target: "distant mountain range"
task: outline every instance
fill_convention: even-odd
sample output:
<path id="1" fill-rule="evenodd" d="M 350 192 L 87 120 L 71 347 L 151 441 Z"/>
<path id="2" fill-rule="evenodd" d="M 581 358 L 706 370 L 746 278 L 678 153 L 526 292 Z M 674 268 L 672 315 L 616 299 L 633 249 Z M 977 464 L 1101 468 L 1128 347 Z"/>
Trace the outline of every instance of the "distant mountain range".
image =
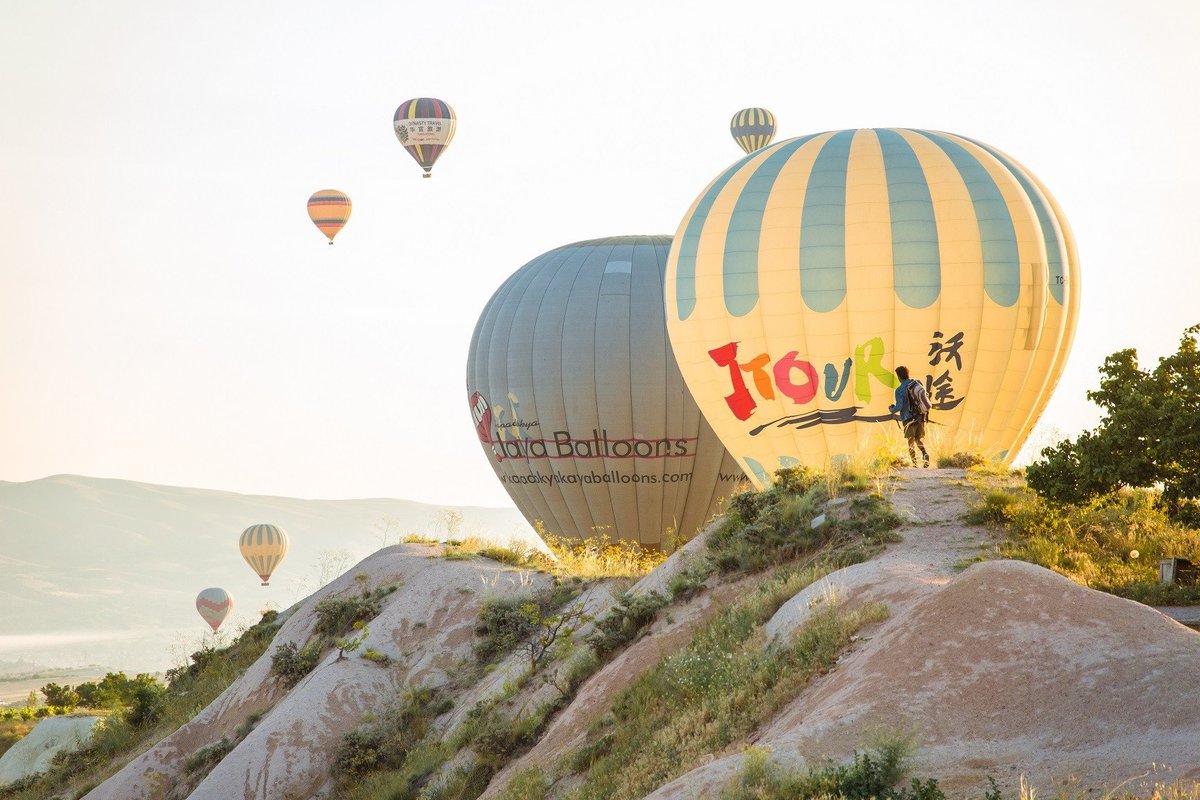
<path id="1" fill-rule="evenodd" d="M 180 662 L 213 635 L 194 609 L 195 594 L 208 586 L 222 586 L 235 597 L 235 610 L 221 632 L 256 621 L 265 607 L 284 609 L 382 547 L 412 533 L 437 538 L 476 536 L 504 543 L 515 539 L 532 545 L 538 540 L 516 509 L 438 506 L 396 499 L 310 500 L 164 486 L 120 480 L 61 475 L 22 483 L 0 482 L 0 637 L 0 661 L 25 661 L 52 668 L 101 663 L 131 672 L 161 670 Z M 246 526 L 268 522 L 286 529 L 291 549 L 265 588 L 240 556 L 237 539 Z"/>

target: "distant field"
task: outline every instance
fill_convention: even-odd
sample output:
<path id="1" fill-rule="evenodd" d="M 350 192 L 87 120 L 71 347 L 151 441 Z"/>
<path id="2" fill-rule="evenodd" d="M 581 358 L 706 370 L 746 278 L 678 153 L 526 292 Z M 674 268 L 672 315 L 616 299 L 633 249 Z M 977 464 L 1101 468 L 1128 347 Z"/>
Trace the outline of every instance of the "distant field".
<path id="1" fill-rule="evenodd" d="M 0 706 L 23 705 L 30 692 L 36 692 L 49 682 L 74 686 L 82 683 L 101 680 L 107 671 L 96 671 L 101 668 L 90 667 L 77 670 L 55 670 L 39 675 L 10 678 L 0 678 Z M 39 692 L 38 696 L 39 702 L 44 702 L 44 698 Z"/>

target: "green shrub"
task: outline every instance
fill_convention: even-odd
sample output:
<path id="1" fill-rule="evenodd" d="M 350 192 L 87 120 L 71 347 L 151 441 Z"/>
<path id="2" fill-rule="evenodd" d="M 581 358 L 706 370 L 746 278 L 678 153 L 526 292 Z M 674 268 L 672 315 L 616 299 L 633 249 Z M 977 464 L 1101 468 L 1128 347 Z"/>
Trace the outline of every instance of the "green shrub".
<path id="1" fill-rule="evenodd" d="M 972 505 L 964 517 L 964 521 L 972 525 L 1001 524 L 1007 520 L 1017 501 L 1011 493 L 1003 490 L 994 490 L 981 497 L 978 503 Z"/>
<path id="2" fill-rule="evenodd" d="M 184 772 L 188 774 L 199 772 L 207 772 L 224 758 L 236 745 L 236 741 L 223 737 L 220 741 L 200 749 L 186 759 L 183 766 Z"/>
<path id="3" fill-rule="evenodd" d="M 897 789 L 896 785 L 905 777 L 910 746 L 902 740 L 892 740 L 880 746 L 874 753 L 855 753 L 849 764 L 831 763 L 802 772 L 783 769 L 769 761 L 764 750 L 748 751 L 741 774 L 721 792 L 721 800 L 802 800 L 822 798 L 838 798 L 842 800 L 944 800 L 945 796 L 933 778 L 925 782 L 913 780 L 910 786 Z"/>
<path id="4" fill-rule="evenodd" d="M 633 640 L 648 626 L 652 623 L 659 609 L 666 605 L 666 598 L 655 591 L 647 595 L 632 595 L 624 592 L 618 599 L 615 606 L 602 618 L 596 623 L 594 631 L 587 637 L 587 642 L 602 656 Z"/>
<path id="5" fill-rule="evenodd" d="M 429 731 L 429 722 L 450 708 L 450 703 L 438 690 L 430 688 L 417 688 L 407 692 L 396 707 L 387 710 L 373 721 L 345 734 L 334 761 L 334 772 L 343 783 L 371 772 L 383 770 L 407 770 L 414 780 L 422 780 L 444 761 L 445 755 L 439 751 L 432 766 L 413 760 L 414 753 L 421 752 L 421 743 Z M 421 757 L 429 760 L 426 751 Z"/>
<path id="6" fill-rule="evenodd" d="M 579 593 L 575 587 L 557 583 L 551 587 L 536 590 L 530 594 L 490 599 L 481 606 L 475 631 L 482 638 L 474 647 L 475 658 L 481 663 L 486 663 L 519 648 L 525 650 L 529 656 L 531 672 L 535 671 L 543 658 L 555 644 L 569 639 L 574 630 L 587 619 L 580 606 L 564 607 Z"/>
<path id="7" fill-rule="evenodd" d="M 814 529 L 811 522 L 828 509 L 831 489 L 856 491 L 867 483 L 867 477 L 856 472 L 837 470 L 823 475 L 798 466 L 778 471 L 776 483 L 766 491 L 737 494 L 732 498 L 727 516 L 708 539 L 709 556 L 716 569 L 722 573 L 755 572 L 811 555 L 836 537 L 855 538 L 861 553 L 852 557 L 859 560 L 884 543 L 896 539 L 890 532 L 902 523 L 888 501 L 878 495 L 855 495 L 845 512 L 831 513 L 824 524 Z"/>
<path id="8" fill-rule="evenodd" d="M 318 642 L 310 642 L 301 649 L 293 642 L 287 642 L 278 646 L 271 656 L 272 661 L 271 672 L 288 687 L 293 687 L 314 669 L 319 660 L 320 654 L 320 647 Z"/>
<path id="9" fill-rule="evenodd" d="M 543 772 L 539 767 L 533 766 L 518 772 L 512 777 L 499 796 L 499 800 L 545 800 L 549 795 L 549 785 Z"/>
<path id="10" fill-rule="evenodd" d="M 951 455 L 940 455 L 937 459 L 937 468 L 955 468 L 964 469 L 982 465 L 986 463 L 986 459 L 981 454 L 973 452 L 958 452 Z"/>

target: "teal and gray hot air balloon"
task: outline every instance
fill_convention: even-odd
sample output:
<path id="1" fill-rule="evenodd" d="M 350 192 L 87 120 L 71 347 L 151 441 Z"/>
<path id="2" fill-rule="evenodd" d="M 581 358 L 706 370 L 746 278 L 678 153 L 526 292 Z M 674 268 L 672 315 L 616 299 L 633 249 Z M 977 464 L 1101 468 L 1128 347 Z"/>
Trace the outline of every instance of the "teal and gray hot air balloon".
<path id="1" fill-rule="evenodd" d="M 671 240 L 665 236 L 624 236 L 580 242 L 549 251 L 520 268 L 499 288 L 485 308 L 474 331 L 467 362 L 467 390 L 474 423 L 485 454 L 518 508 L 531 522 L 542 521 L 550 533 L 583 539 L 598 534 L 659 548 L 670 531 L 689 539 L 733 492 L 743 476 L 700 413 L 683 381 L 667 342 L 662 280 Z"/>
<path id="2" fill-rule="evenodd" d="M 732 136 L 744 152 L 748 154 L 765 147 L 771 142 L 776 131 L 776 123 L 774 115 L 765 108 L 746 108 L 735 113 L 730 124 L 730 132 Z"/>

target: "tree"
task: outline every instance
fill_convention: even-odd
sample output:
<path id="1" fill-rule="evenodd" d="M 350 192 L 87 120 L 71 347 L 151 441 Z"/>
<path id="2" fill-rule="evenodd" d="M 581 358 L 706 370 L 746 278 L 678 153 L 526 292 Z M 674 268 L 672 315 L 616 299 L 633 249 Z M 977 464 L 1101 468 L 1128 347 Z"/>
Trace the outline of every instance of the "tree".
<path id="1" fill-rule="evenodd" d="M 69 686 L 61 686 L 55 683 L 49 683 L 40 689 L 42 693 L 46 698 L 47 705 L 68 708 L 72 708 L 79 704 L 80 698 L 78 693 Z"/>
<path id="2" fill-rule="evenodd" d="M 1169 516 L 1192 526 L 1200 523 L 1200 417 L 1200 324 L 1185 330 L 1178 352 L 1161 359 L 1152 372 L 1138 368 L 1136 349 L 1125 349 L 1107 357 L 1101 370 L 1100 388 L 1086 395 L 1107 412 L 1097 429 L 1083 434 L 1075 441 L 1065 441 L 1041 451 L 1042 459 L 1026 469 L 1027 484 L 1046 499 L 1060 504 L 1085 502 L 1124 487 L 1162 487 L 1161 502 Z"/>

